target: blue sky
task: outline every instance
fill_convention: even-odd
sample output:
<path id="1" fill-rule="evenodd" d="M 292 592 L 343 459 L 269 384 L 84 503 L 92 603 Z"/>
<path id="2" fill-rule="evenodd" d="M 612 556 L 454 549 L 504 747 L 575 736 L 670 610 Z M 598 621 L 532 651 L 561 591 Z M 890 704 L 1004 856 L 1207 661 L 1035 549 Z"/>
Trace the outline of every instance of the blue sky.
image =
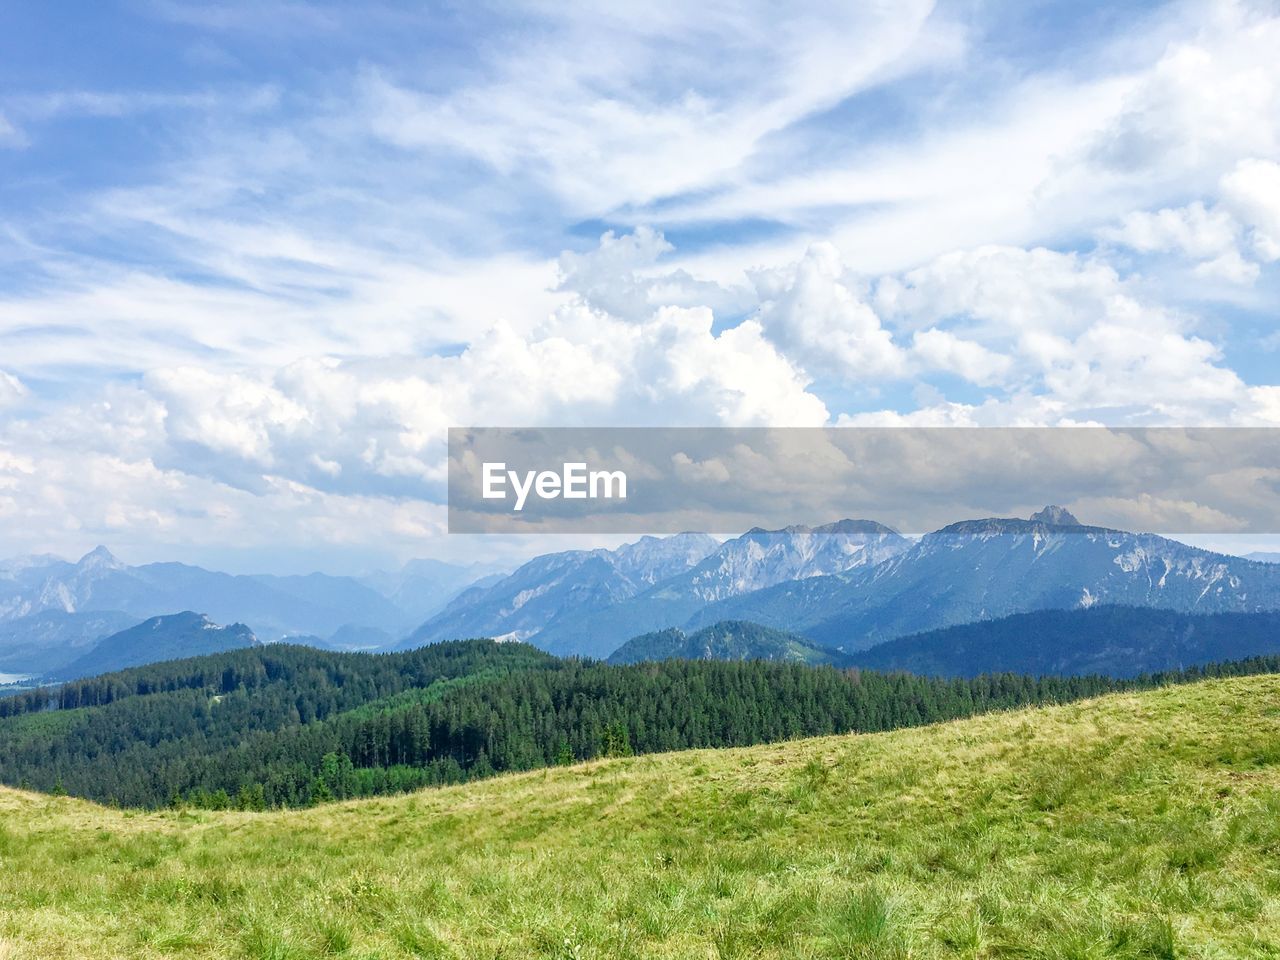
<path id="1" fill-rule="evenodd" d="M 177 557 L 247 569 L 352 568 L 417 556 L 528 551 L 529 543 L 465 542 L 443 535 L 444 429 L 459 424 L 1280 424 L 1276 316 L 1280 239 L 1280 9 L 1270 3 L 997 3 L 725 4 L 351 4 L 130 2 L 7 6 L 0 14 L 0 539 L 10 550 L 73 554 L 105 541 L 129 560 Z"/>

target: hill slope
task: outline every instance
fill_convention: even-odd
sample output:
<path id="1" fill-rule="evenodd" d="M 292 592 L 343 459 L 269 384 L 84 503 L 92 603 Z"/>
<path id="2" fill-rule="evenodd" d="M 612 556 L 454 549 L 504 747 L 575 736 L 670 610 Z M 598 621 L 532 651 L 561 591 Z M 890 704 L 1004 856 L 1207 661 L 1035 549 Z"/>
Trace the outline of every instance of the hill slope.
<path id="1" fill-rule="evenodd" d="M 1005 675 L 960 681 L 835 670 L 793 662 L 682 660 L 619 666 L 554 658 L 526 644 L 474 640 L 447 642 L 397 654 L 331 653 L 278 644 L 141 667 L 0 699 L 0 782 L 132 806 L 161 807 L 179 798 L 192 805 L 221 809 L 296 806 L 444 784 L 625 752 L 654 753 L 683 748 L 740 746 L 810 735 L 893 729 L 1037 703 L 1064 702 L 1112 691 L 1202 678 L 1205 672 L 1128 682 L 1101 678 L 1031 678 Z M 1212 676 L 1280 671 L 1280 657 L 1212 666 Z"/>
<path id="2" fill-rule="evenodd" d="M 0 622 L 0 671 L 42 676 L 53 672 L 82 656 L 101 640 L 138 622 L 138 618 L 120 612 L 108 611 L 68 613 L 62 610 L 50 609 L 16 619 Z"/>
<path id="3" fill-rule="evenodd" d="M 1038 611 L 902 637 L 849 656 L 849 663 L 877 670 L 904 670 L 915 674 L 970 677 L 995 672 L 1066 675 L 1100 674 L 1121 677 L 1280 652 L 1280 611 L 1253 613 L 1187 614 L 1169 610 L 1114 606 L 1083 609 Z"/>
<path id="4" fill-rule="evenodd" d="M 218 653 L 261 644 L 245 624 L 236 623 L 224 627 L 214 623 L 205 615 L 190 611 L 155 617 L 102 639 L 87 654 L 56 670 L 56 679 L 63 680 L 92 676 L 150 663 Z"/>
<path id="5" fill-rule="evenodd" d="M 123 813 L 76 800 L 0 790 L 4 869 L 0 873 L 0 955 L 104 957 L 664 957 L 1080 957 L 1274 957 L 1280 920 L 1274 852 L 1280 845 L 1280 677 L 1266 676 L 1203 683 L 883 734 L 833 737 L 743 749 L 693 752 L 596 762 L 399 797 L 279 813 Z"/>
<path id="6" fill-rule="evenodd" d="M 625 664 L 669 659 L 760 660 L 834 665 L 843 663 L 845 655 L 817 646 L 803 637 L 744 621 L 725 621 L 692 633 L 686 633 L 676 627 L 635 637 L 623 644 L 606 661 L 611 664 Z"/>

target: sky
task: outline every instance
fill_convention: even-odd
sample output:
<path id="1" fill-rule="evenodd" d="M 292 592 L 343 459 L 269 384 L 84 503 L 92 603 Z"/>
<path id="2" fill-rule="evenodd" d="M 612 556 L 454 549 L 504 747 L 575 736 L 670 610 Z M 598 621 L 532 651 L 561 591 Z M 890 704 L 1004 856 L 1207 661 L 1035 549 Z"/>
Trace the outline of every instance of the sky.
<path id="1" fill-rule="evenodd" d="M 101 1 L 0 6 L 0 553 L 79 554 L 102 542 L 131 562 L 175 558 L 238 570 L 357 570 L 423 556 L 464 559 L 511 557 L 546 543 L 446 535 L 445 434 L 448 426 L 1280 425 L 1280 6 L 1274 3 L 962 2 L 564 4 Z"/>

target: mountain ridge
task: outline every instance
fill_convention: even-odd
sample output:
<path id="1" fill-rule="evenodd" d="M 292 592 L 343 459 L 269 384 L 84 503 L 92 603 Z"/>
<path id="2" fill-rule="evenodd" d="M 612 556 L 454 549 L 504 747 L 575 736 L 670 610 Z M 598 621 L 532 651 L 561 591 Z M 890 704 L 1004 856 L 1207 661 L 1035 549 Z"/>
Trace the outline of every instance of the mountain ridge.
<path id="1" fill-rule="evenodd" d="M 762 660 L 811 664 L 840 665 L 845 659 L 844 655 L 821 647 L 798 635 L 742 621 L 724 621 L 689 634 L 678 628 L 671 628 L 635 637 L 623 644 L 609 656 L 606 662 L 614 665 L 671 659 L 710 660 Z"/>
<path id="2" fill-rule="evenodd" d="M 157 616 L 104 638 L 83 656 L 58 669 L 54 675 L 44 678 L 56 682 L 104 674 L 152 663 L 224 652 L 245 647 L 260 647 L 264 645 L 244 623 L 233 623 L 224 627 L 215 623 L 206 615 L 189 611 L 179 613 Z"/>
<path id="3" fill-rule="evenodd" d="M 1069 610 L 1040 610 L 900 637 L 846 657 L 847 664 L 878 670 L 901 670 L 920 675 L 968 677 L 997 672 L 1063 676 L 1097 674 L 1121 677 L 1185 668 L 1214 662 L 1280 653 L 1280 611 L 1245 613 L 1191 613 L 1140 607 L 1098 606 Z"/>
<path id="4" fill-rule="evenodd" d="M 877 521 L 844 519 L 815 527 L 795 524 L 775 531 L 756 528 L 721 543 L 701 534 L 682 534 L 662 539 L 646 538 L 618 549 L 624 553 L 648 542 L 649 551 L 683 537 L 697 537 L 697 549 L 682 554 L 682 563 L 672 564 L 640 586 L 635 577 L 621 577 L 622 587 L 605 593 L 605 573 L 622 566 L 610 551 L 591 551 L 590 558 L 604 566 L 592 574 L 580 551 L 546 555 L 531 560 L 487 593 L 467 593 L 396 646 L 401 649 L 436 640 L 485 635 L 515 636 L 555 653 L 604 657 L 637 632 L 680 625 L 712 599 L 752 592 L 764 586 L 875 563 L 906 549 L 911 542 Z M 549 595 L 555 598 L 572 597 L 571 603 L 554 605 L 543 599 Z"/>
<path id="5" fill-rule="evenodd" d="M 229 574 L 171 560 L 132 566 L 120 560 L 105 546 L 97 546 L 72 563 L 49 555 L 10 558 L 0 562 L 0 660 L 14 673 L 40 676 L 69 662 L 68 644 L 80 648 L 86 640 L 100 639 L 127 626 L 178 610 L 203 610 L 219 622 L 243 621 L 260 637 L 271 642 L 293 636 L 315 636 L 333 646 L 366 645 L 376 632 L 383 634 L 382 644 L 393 642 L 420 621 L 419 614 L 452 597 L 485 567 L 462 567 L 437 561 L 409 561 L 400 571 L 359 578 L 316 573 L 297 575 Z M 113 618 L 106 629 L 92 637 L 84 637 L 94 619 Z"/>
<path id="6" fill-rule="evenodd" d="M 823 645 L 851 652 L 912 633 L 1039 609 L 1067 609 L 1097 604 L 1160 607 L 1188 612 L 1252 612 L 1280 609 L 1280 567 L 1219 554 L 1152 534 L 1139 534 L 1088 525 L 1065 525 L 1013 518 L 960 521 L 925 535 L 909 549 L 874 566 L 839 577 L 824 577 L 801 583 L 787 583 L 723 602 L 710 604 L 681 626 L 688 630 L 726 619 L 741 619 L 793 630 Z"/>

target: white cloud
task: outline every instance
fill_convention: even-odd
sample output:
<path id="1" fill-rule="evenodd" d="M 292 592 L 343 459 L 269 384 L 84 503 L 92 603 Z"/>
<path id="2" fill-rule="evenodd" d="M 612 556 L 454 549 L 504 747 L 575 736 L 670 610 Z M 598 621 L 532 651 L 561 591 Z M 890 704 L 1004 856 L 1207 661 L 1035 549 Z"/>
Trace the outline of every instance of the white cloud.
<path id="1" fill-rule="evenodd" d="M 889 276 L 877 284 L 873 302 L 884 317 L 910 329 L 923 329 L 949 319 L 961 322 L 964 329 L 983 339 L 1034 337 L 1032 345 L 1045 342 L 1038 335 L 1068 338 L 1088 328 L 1115 298 L 1122 295 L 1122 284 L 1116 269 L 1106 262 L 1043 248 L 1025 249 L 1006 246 L 988 245 L 944 255 L 899 277 Z"/>
<path id="2" fill-rule="evenodd" d="M 1133 276 L 1116 247 L 1072 253 L 1080 238 L 1102 237 L 1140 252 L 1187 258 L 1196 293 L 1259 282 L 1221 295 L 1262 302 L 1270 293 L 1265 264 L 1280 258 L 1280 145 L 1277 138 L 1280 20 L 1238 4 L 1181 4 L 1154 12 L 1115 46 L 1083 44 L 1064 70 L 991 61 L 979 28 L 965 38 L 925 3 L 789 8 L 760 4 L 681 5 L 664 0 L 641 7 L 529 4 L 504 43 L 446 67 L 373 54 L 327 73 L 322 86 L 253 84 L 138 94 L 73 89 L 4 99 L 0 146 L 39 145 L 41 123 L 128 122 L 144 111 L 160 146 L 121 188 L 60 193 L 7 221 L 0 264 L 24 278 L 0 294 L 0 407 L 24 409 L 0 428 L 0 505 L 5 535 L 26 540 L 71 528 L 169 540 L 359 539 L 405 543 L 440 530 L 439 499 L 445 427 L 458 424 L 821 424 L 830 418 L 920 423 L 1279 422 L 1273 386 L 1246 382 L 1225 364 L 1234 320 L 1190 313 L 1164 275 Z M 167 4 L 165 15 L 234 34 L 290 29 L 291 6 Z M 592 248 L 561 254 L 594 220 L 619 225 Z M 974 384 L 960 404 L 927 379 L 942 371 Z M 344 30 L 336 8 L 303 29 Z M 898 89 L 891 81 L 923 66 L 935 68 Z"/>
<path id="3" fill-rule="evenodd" d="M 1155 212 L 1135 211 L 1125 216 L 1119 226 L 1099 231 L 1099 237 L 1143 253 L 1175 253 L 1198 262 L 1193 271 L 1197 276 L 1237 283 L 1252 283 L 1260 274 L 1260 265 L 1245 254 L 1267 263 L 1280 259 L 1280 163 L 1252 158 L 1238 162 L 1219 182 L 1220 203 L 1209 208 L 1200 200 L 1179 208 L 1166 208 Z"/>
<path id="4" fill-rule="evenodd" d="M 1222 181 L 1223 202 L 1234 212 L 1239 219 L 1251 228 L 1251 243 L 1255 256 L 1266 262 L 1280 261 L 1280 163 L 1254 158 L 1241 161 Z"/>
<path id="5" fill-rule="evenodd" d="M 1241 156 L 1274 155 L 1280 147 L 1280 131 L 1274 119 L 1280 115 L 1280 77 L 1274 52 L 1280 48 L 1280 20 L 1244 3 L 1223 2 L 1198 9 L 1207 15 L 1193 36 L 1173 44 L 1128 95 L 1121 111 L 1098 137 L 1093 148 L 1095 158 L 1113 170 L 1166 180 L 1202 172 L 1215 178 Z"/>
<path id="6" fill-rule="evenodd" d="M 905 362 L 903 352 L 893 341 L 890 332 L 882 328 L 878 315 L 862 300 L 859 281 L 847 272 L 836 249 L 830 243 L 813 244 L 799 263 L 782 269 L 754 271 L 752 278 L 760 304 L 757 317 L 765 336 L 812 374 L 827 373 L 852 380 L 889 378 L 903 373 Z"/>
<path id="7" fill-rule="evenodd" d="M 14 542 L 31 549 L 73 556 L 96 543 L 107 542 L 125 555 L 172 557 L 198 543 L 207 547 L 226 546 L 267 554 L 284 544 L 296 550 L 377 548 L 405 556 L 420 554 L 424 544 L 445 533 L 444 507 L 421 501 L 329 492 L 275 477 L 251 492 L 176 468 L 162 468 L 147 459 L 127 459 L 86 449 L 73 456 L 57 446 L 15 457 L 0 447 L 0 521 L 15 532 Z"/>
<path id="8" fill-rule="evenodd" d="M 267 469 L 272 465 L 271 435 L 275 432 L 289 433 L 299 427 L 308 416 L 307 410 L 272 386 L 241 375 L 219 375 L 200 368 L 184 367 L 151 371 L 146 380 L 150 392 L 164 402 L 167 428 L 170 437 L 180 442 L 198 444 L 216 453 L 248 461 Z"/>
<path id="9" fill-rule="evenodd" d="M 333 262 L 296 275 L 287 267 L 264 250 L 255 264 L 251 246 L 237 247 L 230 239 L 225 249 L 244 259 L 248 268 L 242 275 L 225 261 L 208 269 L 227 278 L 217 285 L 101 264 L 69 263 L 58 270 L 60 282 L 48 289 L 0 294 L 0 336 L 22 337 L 22 349 L 5 358 L 20 375 L 39 376 L 75 367 L 107 373 L 129 372 L 195 363 L 224 370 L 258 366 L 280 366 L 304 356 L 324 354 L 347 356 L 418 355 L 441 345 L 467 341 L 500 318 L 526 330 L 566 297 L 551 292 L 555 276 L 554 263 L 506 255 L 478 263 L 442 260 L 425 267 L 368 249 L 335 252 Z"/>
<path id="10" fill-rule="evenodd" d="M 1196 265 L 1193 269 L 1194 275 L 1208 279 L 1216 279 L 1235 284 L 1249 284 L 1256 280 L 1260 274 L 1259 264 L 1246 260 L 1237 250 L 1231 250 Z"/>
<path id="11" fill-rule="evenodd" d="M 615 5 L 533 8 L 535 25 L 515 48 L 503 46 L 484 81 L 440 96 L 421 92 L 376 70 L 364 77 L 365 110 L 376 135 L 411 150 L 448 148 L 474 156 L 502 173 L 541 181 L 578 215 L 592 214 L 723 183 L 754 153 L 762 138 L 910 63 L 933 4 L 926 0 L 842 8 L 818 4 L 792 5 L 783 10 L 768 4 L 713 3 L 694 6 L 660 0 L 641 9 Z"/>
<path id="12" fill-rule="evenodd" d="M 1192 259 L 1209 260 L 1237 250 L 1240 228 L 1238 223 L 1225 209 L 1208 209 L 1198 201 L 1187 206 L 1175 209 L 1167 208 L 1153 213 L 1137 211 L 1126 216 L 1119 227 L 1102 231 L 1102 237 L 1144 253 L 1176 251 Z"/>
<path id="13" fill-rule="evenodd" d="M 985 376 L 987 384 L 1002 387 L 1007 399 L 991 398 L 986 404 L 963 407 L 963 415 L 977 422 L 1063 423 L 1068 421 L 1205 423 L 1232 418 L 1245 399 L 1245 385 L 1234 372 L 1220 365 L 1221 352 L 1214 343 L 1195 333 L 1193 318 L 1142 298 L 1135 286 L 1107 263 L 1075 254 L 1001 247 L 987 247 L 943 256 L 930 265 L 878 284 L 875 301 L 884 315 L 904 328 L 921 330 L 924 353 L 933 350 L 935 363 L 963 366 L 954 338 L 961 337 L 984 352 L 966 346 L 969 362 Z"/>
<path id="14" fill-rule="evenodd" d="M 18 378 L 0 369 L 0 410 L 16 404 L 27 396 L 29 391 Z"/>
<path id="15" fill-rule="evenodd" d="M 674 252 L 674 248 L 659 231 L 642 224 L 630 233 L 616 235 L 612 230 L 605 233 L 595 248 L 582 253 L 567 251 L 560 256 L 558 290 L 575 294 L 592 307 L 620 319 L 645 320 L 660 306 L 708 307 L 733 312 L 754 303 L 746 286 L 734 289 L 694 277 L 686 270 L 661 263 L 663 257 Z"/>
<path id="16" fill-rule="evenodd" d="M 978 385 L 993 385 L 1004 381 L 1012 365 L 1012 359 L 1008 356 L 994 352 L 976 342 L 963 339 L 945 330 L 932 328 L 914 333 L 912 341 L 912 355 L 928 369 L 947 371 Z"/>
<path id="17" fill-rule="evenodd" d="M 828 420 L 825 405 L 807 390 L 809 380 L 767 338 L 754 320 L 714 334 L 710 309 L 661 306 L 645 317 L 623 320 L 600 311 L 581 298 L 562 308 L 527 336 L 504 323 L 495 324 L 457 356 L 353 360 L 310 357 L 271 371 L 222 373 L 190 367 L 156 369 L 143 379 L 145 402 L 157 406 L 152 418 L 162 426 L 150 454 L 157 462 L 248 487 L 261 488 L 264 476 L 282 476 L 318 489 L 438 498 L 442 493 L 445 436 L 448 426 L 580 424 L 621 425 L 820 425 Z M 620 240 L 606 237 L 605 249 Z"/>

